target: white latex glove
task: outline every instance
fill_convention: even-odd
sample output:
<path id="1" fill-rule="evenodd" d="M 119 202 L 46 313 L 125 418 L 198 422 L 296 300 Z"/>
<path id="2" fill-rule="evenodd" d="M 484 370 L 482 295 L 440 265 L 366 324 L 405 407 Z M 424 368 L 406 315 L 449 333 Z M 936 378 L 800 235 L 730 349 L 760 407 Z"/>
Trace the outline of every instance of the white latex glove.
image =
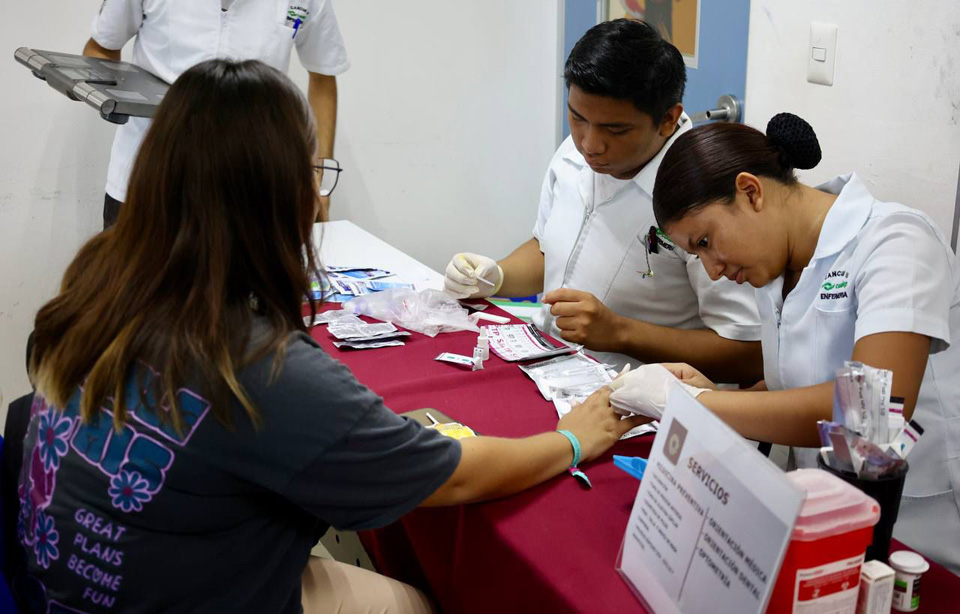
<path id="1" fill-rule="evenodd" d="M 471 253 L 457 253 L 446 267 L 444 282 L 444 292 L 458 299 L 471 298 L 480 298 L 493 295 L 499 290 L 503 282 L 503 272 L 500 266 L 491 258 Z M 485 283 L 478 280 L 479 277 L 491 283 Z"/>
<path id="2" fill-rule="evenodd" d="M 615 411 L 624 415 L 640 414 L 658 420 L 662 418 L 670 388 L 674 383 L 678 384 L 695 398 L 707 389 L 699 388 L 683 383 L 665 368 L 658 364 L 646 364 L 621 375 L 609 385 L 614 390 L 609 400 Z"/>

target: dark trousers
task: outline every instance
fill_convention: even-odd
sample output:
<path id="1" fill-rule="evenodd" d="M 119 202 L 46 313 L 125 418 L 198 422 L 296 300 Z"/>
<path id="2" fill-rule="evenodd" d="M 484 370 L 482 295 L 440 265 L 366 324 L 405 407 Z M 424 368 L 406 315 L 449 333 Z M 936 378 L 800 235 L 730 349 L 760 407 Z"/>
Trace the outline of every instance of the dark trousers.
<path id="1" fill-rule="evenodd" d="M 105 194 L 103 212 L 103 229 L 105 230 L 110 227 L 116 222 L 122 202 L 115 199 L 108 194 Z"/>

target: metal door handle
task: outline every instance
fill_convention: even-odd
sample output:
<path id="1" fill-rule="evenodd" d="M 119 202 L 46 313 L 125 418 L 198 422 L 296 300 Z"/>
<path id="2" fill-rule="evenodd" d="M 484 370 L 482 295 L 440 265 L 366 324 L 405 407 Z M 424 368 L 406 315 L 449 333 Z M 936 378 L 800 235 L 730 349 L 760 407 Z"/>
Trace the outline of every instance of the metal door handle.
<path id="1" fill-rule="evenodd" d="M 693 122 L 712 121 L 718 121 L 734 123 L 739 123 L 741 120 L 741 103 L 737 98 L 731 95 L 722 95 L 717 101 L 715 109 L 708 110 L 704 112 L 695 114 L 692 118 Z"/>

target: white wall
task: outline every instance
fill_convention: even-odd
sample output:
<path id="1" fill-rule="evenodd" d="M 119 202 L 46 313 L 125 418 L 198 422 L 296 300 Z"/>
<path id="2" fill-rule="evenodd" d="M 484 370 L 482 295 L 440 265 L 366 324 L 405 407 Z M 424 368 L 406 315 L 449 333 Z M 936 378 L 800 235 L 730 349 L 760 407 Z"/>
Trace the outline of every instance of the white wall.
<path id="1" fill-rule="evenodd" d="M 557 1 L 454 3 L 430 0 L 409 3 L 339 0 L 336 7 L 354 67 L 340 78 L 340 112 L 337 155 L 346 169 L 334 198 L 333 218 L 352 220 L 440 271 L 454 251 L 471 250 L 499 257 L 530 236 L 543 172 L 556 144 L 559 10 Z M 897 0 L 752 0 L 745 120 L 761 128 L 776 111 L 792 110 L 809 119 L 819 134 L 825 155 L 820 167 L 803 175 L 811 183 L 855 169 L 879 197 L 903 202 L 930 212 L 949 236 L 960 164 L 960 4 L 954 0 L 901 1 Z M 23 365 L 24 343 L 37 307 L 54 295 L 62 272 L 80 244 L 101 226 L 102 189 L 113 129 L 88 108 L 60 97 L 11 59 L 17 46 L 79 51 L 100 0 L 59 2 L 57 11 L 38 20 L 30 2 L 0 2 L 0 78 L 7 94 L 0 99 L 0 396 L 0 421 L 10 400 L 29 390 Z M 833 88 L 805 82 L 809 21 L 825 21 L 839 24 L 838 57 Z M 306 77 L 295 61 L 291 74 L 302 84 Z"/>
<path id="2" fill-rule="evenodd" d="M 500 258 L 531 236 L 543 174 L 556 146 L 558 61 L 558 3 L 553 0 L 490 0 L 485 2 L 338 0 L 336 10 L 353 65 L 339 80 L 340 98 L 336 155 L 345 169 L 333 198 L 332 219 L 349 219 L 440 272 L 457 251 L 473 251 Z M 291 74 L 305 84 L 304 71 L 296 66 Z"/>
<path id="3" fill-rule="evenodd" d="M 554 1 L 522 2 L 499 0 L 477 3 L 424 0 L 415 3 L 366 0 L 340 0 L 335 6 L 354 67 L 340 78 L 340 110 L 337 155 L 346 169 L 334 197 L 334 219 L 351 219 L 438 270 L 455 251 L 471 250 L 499 257 L 531 236 L 541 179 L 557 141 L 558 3 Z M 18 46 L 68 51 L 81 49 L 100 0 L 57 2 L 57 9 L 38 20 L 33 2 L 0 2 L 0 79 L 6 90 L 0 101 L 0 396 L 0 425 L 10 400 L 30 390 L 23 365 L 25 342 L 37 309 L 55 294 L 62 273 L 81 243 L 101 227 L 102 193 L 113 129 L 89 108 L 60 96 L 11 59 Z M 294 59 L 291 75 L 304 86 L 307 76 Z"/>
<path id="4" fill-rule="evenodd" d="M 824 155 L 819 167 L 802 175 L 804 181 L 816 184 L 836 175 L 856 170 L 877 198 L 899 202 L 924 210 L 935 219 L 949 241 L 951 235 L 960 164 L 960 3 L 956 0 L 806 0 L 802 2 L 783 0 L 752 0 L 751 7 L 745 117 L 747 123 L 763 129 L 770 118 L 779 111 L 792 111 L 808 120 L 817 132 Z M 833 23 L 839 25 L 834 84 L 831 88 L 806 82 L 810 21 Z"/>
<path id="5" fill-rule="evenodd" d="M 38 12 L 36 3 L 7 1 L 0 3 L 0 79 L 5 94 L 0 98 L 0 398 L 0 425 L 5 417 L 8 402 L 30 390 L 24 367 L 25 344 L 37 309 L 56 293 L 63 271 L 83 241 L 102 226 L 103 183 L 114 129 L 91 109 L 55 93 L 13 60 L 13 52 L 21 46 L 79 52 L 88 36 L 88 23 L 99 7 L 99 0 L 56 2 L 56 9 Z"/>

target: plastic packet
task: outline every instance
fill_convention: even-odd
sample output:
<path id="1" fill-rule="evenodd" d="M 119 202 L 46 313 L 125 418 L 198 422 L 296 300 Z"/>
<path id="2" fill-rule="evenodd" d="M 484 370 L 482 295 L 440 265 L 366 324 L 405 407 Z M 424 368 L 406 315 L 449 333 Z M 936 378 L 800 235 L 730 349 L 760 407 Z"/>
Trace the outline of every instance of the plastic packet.
<path id="1" fill-rule="evenodd" d="M 885 399 L 879 399 L 879 370 L 870 368 L 864 367 L 864 389 L 862 397 L 863 401 L 862 417 L 864 430 L 863 435 L 869 441 L 873 442 L 877 441 L 879 410 L 880 403 L 876 402 L 883 400 L 885 405 Z"/>
<path id="2" fill-rule="evenodd" d="M 897 435 L 889 433 L 889 405 L 890 393 L 892 389 L 892 383 L 893 373 L 888 370 L 878 369 L 879 390 L 876 401 L 876 408 L 878 414 L 876 428 L 876 438 L 872 440 L 876 443 L 885 443 L 890 441 Z"/>
<path id="3" fill-rule="evenodd" d="M 472 357 L 462 355 L 448 352 L 443 352 L 433 359 L 435 360 L 452 363 L 473 368 L 474 364 Z"/>
<path id="4" fill-rule="evenodd" d="M 562 417 L 571 411 L 573 407 L 585 401 L 594 390 L 588 391 L 588 388 L 584 386 L 579 387 L 575 386 L 563 388 L 553 388 L 554 392 L 552 400 L 556 410 L 558 417 Z M 657 431 L 659 424 L 656 420 L 631 429 L 619 439 L 624 440 Z"/>
<path id="5" fill-rule="evenodd" d="M 859 370 L 848 364 L 837 370 L 835 380 L 833 406 L 833 422 L 845 425 L 852 430 L 859 431 L 860 427 L 859 413 L 854 410 L 855 404 L 859 404 L 853 399 L 857 387 L 855 383 Z"/>
<path id="6" fill-rule="evenodd" d="M 890 394 L 893 375 L 890 371 L 871 367 L 858 362 L 846 362 L 844 367 L 837 370 L 834 389 L 833 412 L 833 422 L 844 425 L 848 430 L 864 437 L 869 441 L 881 445 L 887 444 L 896 437 L 897 431 L 891 430 L 891 421 L 897 427 L 897 419 L 891 417 L 893 411 Z"/>
<path id="7" fill-rule="evenodd" d="M 827 447 L 831 447 L 830 433 L 834 432 L 838 432 L 845 427 L 840 423 L 823 420 L 819 420 L 817 424 L 822 446 Z"/>
<path id="8" fill-rule="evenodd" d="M 584 384 L 593 385 L 592 392 L 601 386 L 611 382 L 612 378 L 607 371 L 607 365 L 598 363 L 581 352 L 572 355 L 553 358 L 530 364 L 518 366 L 534 381 L 545 400 L 552 400 L 551 386 L 560 388 Z"/>
<path id="9" fill-rule="evenodd" d="M 345 348 L 360 349 L 374 349 L 379 348 L 405 345 L 404 341 L 388 339 L 384 341 L 364 341 L 352 340 L 333 342 L 333 345 L 339 349 Z"/>
<path id="10" fill-rule="evenodd" d="M 888 413 L 888 435 L 890 440 L 893 441 L 899 437 L 905 426 L 905 421 L 903 413 L 904 407 L 904 397 L 891 396 L 889 401 L 887 415 Z"/>
<path id="11" fill-rule="evenodd" d="M 341 309 L 318 313 L 314 315 L 312 321 L 309 315 L 303 317 L 304 325 L 308 327 L 324 324 L 338 323 L 349 324 L 361 324 L 365 322 L 351 313 L 346 313 Z"/>
<path id="12" fill-rule="evenodd" d="M 345 337 L 344 340 L 360 343 L 369 342 L 391 340 L 401 340 L 398 338 L 409 336 L 412 334 L 406 331 L 394 331 L 380 334 L 365 336 L 361 336 Z"/>
<path id="13" fill-rule="evenodd" d="M 555 399 L 566 399 L 575 398 L 580 399 L 576 402 L 582 402 L 594 392 L 600 388 L 604 384 L 598 385 L 595 382 L 591 383 L 587 383 L 559 386 L 550 386 L 550 390 L 551 396 Z"/>
<path id="14" fill-rule="evenodd" d="M 850 376 L 846 379 L 847 391 L 847 397 L 850 404 L 845 410 L 847 427 L 854 432 L 862 434 L 866 432 L 868 417 L 866 394 L 867 394 L 866 372 L 862 363 L 854 362 L 846 362 L 846 366 L 850 371 Z"/>
<path id="15" fill-rule="evenodd" d="M 359 315 L 364 315 L 402 327 L 432 337 L 440 333 L 467 330 L 476 332 L 480 331 L 475 322 L 457 300 L 440 291 L 431 289 L 416 291 L 411 289 L 399 288 L 358 297 L 345 303 L 343 309 Z"/>
<path id="16" fill-rule="evenodd" d="M 879 444 L 888 442 L 888 421 L 887 414 L 890 384 L 892 380 L 892 373 L 887 370 L 874 368 L 864 365 L 864 392 L 863 396 L 865 407 L 864 435 L 869 441 Z"/>
<path id="17" fill-rule="evenodd" d="M 585 401 L 590 393 L 580 394 L 573 390 L 553 389 L 556 391 L 550 396 L 556 410 L 558 417 L 562 417 L 568 413 L 575 406 Z"/>
<path id="18" fill-rule="evenodd" d="M 894 441 L 890 445 L 890 451 L 895 454 L 900 458 L 905 459 L 924 433 L 923 427 L 915 420 L 911 420 L 902 430 Z"/>
<path id="19" fill-rule="evenodd" d="M 860 436 L 854 436 L 849 449 L 854 460 L 854 466 L 859 478 L 871 479 L 875 480 L 890 475 L 895 475 L 904 469 L 905 461 L 895 455 L 887 453 L 875 444 Z"/>
<path id="20" fill-rule="evenodd" d="M 360 324 L 342 324 L 338 322 L 329 324 L 328 328 L 328 332 L 335 337 L 342 340 L 348 339 L 361 338 L 368 340 L 375 337 L 381 337 L 389 335 L 399 332 L 393 324 L 389 323 L 382 323 L 370 324 L 361 322 Z"/>

